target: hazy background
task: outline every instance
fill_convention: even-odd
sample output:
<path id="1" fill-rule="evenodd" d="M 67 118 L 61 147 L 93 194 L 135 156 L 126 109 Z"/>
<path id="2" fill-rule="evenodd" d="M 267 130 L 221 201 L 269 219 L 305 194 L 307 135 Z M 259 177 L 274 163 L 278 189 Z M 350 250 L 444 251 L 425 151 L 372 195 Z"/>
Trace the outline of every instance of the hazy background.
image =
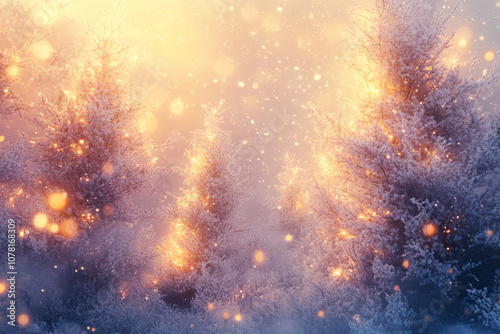
<path id="1" fill-rule="evenodd" d="M 308 104 L 312 102 L 326 109 L 339 108 L 339 94 L 352 99 L 351 72 L 344 67 L 345 43 L 343 33 L 350 28 L 350 8 L 371 3 L 365 0 L 287 0 L 142 0 L 129 0 L 122 3 L 122 41 L 139 60 L 131 68 L 130 78 L 152 113 L 138 124 L 158 144 L 173 136 L 183 135 L 185 139 L 176 143 L 174 149 L 158 154 L 160 165 L 185 165 L 187 161 L 185 150 L 190 147 L 191 131 L 202 126 L 202 105 L 216 105 L 221 99 L 225 99 L 226 119 L 224 127 L 231 130 L 233 140 L 240 148 L 238 159 L 249 177 L 248 185 L 253 188 L 253 198 L 245 204 L 246 219 L 252 222 L 259 218 L 259 224 L 267 224 L 266 196 L 275 195 L 276 177 L 283 165 L 279 160 L 287 150 L 304 167 L 312 166 L 311 145 L 303 139 L 314 136 L 315 123 Z M 37 78 L 27 71 L 16 74 L 24 83 L 19 89 L 28 101 L 36 101 L 39 92 L 46 94 L 47 98 L 57 98 L 52 85 L 48 85 L 50 74 L 43 71 L 54 65 L 60 66 L 91 55 L 93 30 L 100 31 L 105 18 L 100 14 L 103 10 L 112 11 L 115 7 L 115 0 L 33 0 L 23 2 L 32 8 L 32 22 L 22 18 L 23 13 L 0 13 L 2 24 L 14 29 L 8 40 L 0 41 L 0 47 L 21 43 L 23 34 L 27 36 L 30 28 L 52 32 L 35 46 L 31 55 L 41 70 Z M 490 0 L 459 1 L 461 8 L 449 26 L 449 31 L 458 30 L 448 55 L 457 55 L 460 61 L 477 58 L 477 67 L 466 74 L 477 77 L 490 70 L 498 59 L 500 36 L 500 1 Z M 178 194 L 183 179 L 174 172 L 162 177 L 155 192 L 137 197 L 150 209 L 173 200 L 167 193 Z M 15 141 L 19 130 L 32 135 L 41 130 L 26 121 L 12 123 L 11 128 L 0 127 L 0 136 L 4 136 L 4 143 Z M 500 92 L 497 88 L 484 94 L 483 108 L 486 112 L 493 109 L 492 104 L 500 102 Z M 67 73 L 57 72 L 59 82 L 50 83 L 71 89 L 71 80 Z M 456 1 L 433 1 L 434 7 L 449 11 Z"/>

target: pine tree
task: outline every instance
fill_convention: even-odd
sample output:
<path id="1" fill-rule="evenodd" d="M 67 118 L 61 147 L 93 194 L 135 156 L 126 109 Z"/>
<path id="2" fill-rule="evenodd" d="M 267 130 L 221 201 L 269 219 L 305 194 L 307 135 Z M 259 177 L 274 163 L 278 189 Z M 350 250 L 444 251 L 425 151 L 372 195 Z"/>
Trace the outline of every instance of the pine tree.
<path id="1" fill-rule="evenodd" d="M 240 263 L 236 260 L 238 252 L 238 208 L 245 194 L 240 176 L 231 166 L 234 162 L 236 151 L 231 141 L 229 132 L 221 129 L 222 113 L 221 106 L 213 109 L 205 108 L 205 129 L 196 131 L 192 143 L 192 151 L 188 152 L 190 166 L 180 172 L 185 178 L 185 187 L 182 191 L 183 195 L 176 198 L 175 203 L 168 209 L 168 220 L 170 224 L 170 232 L 159 248 L 161 262 L 159 266 L 165 268 L 160 288 L 160 293 L 167 304 L 183 308 L 194 307 L 203 309 L 210 305 L 209 309 L 213 308 L 214 303 L 225 298 L 230 298 L 230 291 L 237 288 L 238 278 L 246 263 Z"/>
<path id="2" fill-rule="evenodd" d="M 428 309 L 412 319 L 412 326 L 427 326 L 431 315 L 430 303 L 443 294 L 452 294 L 455 288 L 468 284 L 474 287 L 493 287 L 493 272 L 500 264 L 497 214 L 499 210 L 498 188 L 488 187 L 482 193 L 477 190 L 486 185 L 487 177 L 500 165 L 498 122 L 494 121 L 489 131 L 487 115 L 477 107 L 481 89 L 492 83 L 494 77 L 484 77 L 479 80 L 460 76 L 460 65 L 444 63 L 443 53 L 450 45 L 450 37 L 444 37 L 444 29 L 452 15 L 434 14 L 424 1 L 404 2 L 392 0 L 375 0 L 375 8 L 359 10 L 355 13 L 355 31 L 351 32 L 349 47 L 354 60 L 347 63 L 356 71 L 357 95 L 353 121 L 344 117 L 319 111 L 319 117 L 326 127 L 316 145 L 317 159 L 320 163 L 320 195 L 315 196 L 315 215 L 319 218 L 320 230 L 333 255 L 325 261 L 334 268 L 333 275 L 343 278 L 373 296 L 380 296 L 404 293 L 411 310 Z M 462 313 L 464 293 L 453 302 L 440 304 L 447 310 L 438 316 L 444 322 Z M 376 297 L 382 306 L 388 302 Z"/>
<path id="3" fill-rule="evenodd" d="M 45 130 L 43 135 L 31 140 L 33 153 L 29 164 L 35 172 L 36 193 L 32 194 L 32 201 L 27 213 L 30 218 L 22 221 L 22 244 L 30 256 L 45 261 L 37 261 L 35 265 L 53 269 L 59 286 L 63 290 L 64 312 L 61 316 L 76 321 L 86 321 L 78 313 L 91 315 L 99 305 L 100 295 L 110 295 L 117 303 L 126 296 L 134 280 L 137 285 L 148 262 L 147 255 L 150 233 L 147 217 L 136 204 L 132 205 L 130 195 L 137 192 L 146 192 L 152 188 L 157 170 L 152 153 L 153 146 L 137 126 L 137 120 L 147 111 L 129 95 L 125 77 L 127 66 L 130 60 L 126 50 L 119 45 L 117 22 L 113 21 L 104 34 L 95 38 L 95 57 L 75 69 L 75 89 L 66 93 L 68 102 L 61 109 L 53 105 L 42 96 L 38 121 Z"/>

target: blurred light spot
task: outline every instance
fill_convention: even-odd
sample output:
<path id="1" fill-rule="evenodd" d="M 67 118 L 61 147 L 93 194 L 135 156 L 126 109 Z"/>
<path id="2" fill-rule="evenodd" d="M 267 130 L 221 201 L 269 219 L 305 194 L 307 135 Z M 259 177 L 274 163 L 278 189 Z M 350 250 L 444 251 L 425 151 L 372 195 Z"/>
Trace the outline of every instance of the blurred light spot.
<path id="1" fill-rule="evenodd" d="M 238 86 L 240 87 L 244 87 L 245 86 L 244 82 L 238 82 Z"/>
<path id="2" fill-rule="evenodd" d="M 60 236 L 61 235 L 67 238 L 71 238 L 75 236 L 78 230 L 77 224 L 71 219 L 65 219 L 61 224 L 59 228 L 60 232 Z"/>
<path id="3" fill-rule="evenodd" d="M 234 319 L 236 322 L 240 322 L 242 319 L 242 315 L 238 313 L 238 315 L 237 313 L 234 317 Z"/>
<path id="4" fill-rule="evenodd" d="M 408 260 L 404 260 L 402 266 L 407 269 L 409 268 L 409 261 Z"/>
<path id="5" fill-rule="evenodd" d="M 211 302 L 207 304 L 207 308 L 209 312 L 210 311 L 214 310 L 215 306 L 213 302 L 212 304 Z"/>
<path id="6" fill-rule="evenodd" d="M 492 230 L 488 230 L 487 233 L 488 236 L 491 237 L 492 237 L 494 233 L 493 232 Z"/>
<path id="7" fill-rule="evenodd" d="M 67 198 L 67 194 L 65 193 L 54 193 L 49 196 L 49 205 L 52 209 L 57 211 L 61 210 L 66 206 Z"/>
<path id="8" fill-rule="evenodd" d="M 30 321 L 29 316 L 26 314 L 20 314 L 18 317 L 17 321 L 20 326 L 24 326 L 23 327 L 28 325 Z"/>
<path id="9" fill-rule="evenodd" d="M 179 115 L 183 113 L 185 107 L 182 100 L 178 98 L 171 101 L 170 106 L 170 112 L 174 115 Z"/>
<path id="10" fill-rule="evenodd" d="M 467 40 L 463 38 L 461 39 L 460 39 L 458 44 L 460 48 L 461 46 L 462 48 L 467 46 Z"/>
<path id="11" fill-rule="evenodd" d="M 285 235 L 285 239 L 288 243 L 289 242 L 293 241 L 293 235 L 291 234 L 287 234 Z"/>
<path id="12" fill-rule="evenodd" d="M 5 136 L 1 135 L 3 136 L 0 136 L 0 143 L 4 141 L 5 140 Z"/>
<path id="13" fill-rule="evenodd" d="M 153 133 L 157 128 L 157 119 L 154 114 L 150 113 L 141 118 L 138 122 L 138 127 L 146 133 Z"/>
<path id="14" fill-rule="evenodd" d="M 323 310 L 319 310 L 317 313 L 317 316 L 320 318 L 324 318 L 325 316 L 325 312 Z"/>
<path id="15" fill-rule="evenodd" d="M 228 311 L 224 311 L 222 315 L 222 316 L 224 320 L 228 320 L 230 316 L 230 313 Z"/>
<path id="16" fill-rule="evenodd" d="M 314 76 L 314 80 L 318 81 L 319 80 L 321 79 L 321 75 L 319 74 L 315 74 Z"/>
<path id="17" fill-rule="evenodd" d="M 261 264 L 265 262 L 266 259 L 265 254 L 262 250 L 256 250 L 254 254 L 254 260 L 257 264 Z"/>
<path id="18" fill-rule="evenodd" d="M 214 66 L 214 70 L 217 75 L 222 78 L 227 78 L 232 75 L 235 70 L 236 67 L 234 62 L 231 58 L 227 57 L 219 57 L 215 62 Z"/>
<path id="19" fill-rule="evenodd" d="M 336 277 L 340 277 L 342 273 L 342 272 L 341 268 L 334 268 L 336 269 L 332 269 L 332 275 Z"/>
<path id="20" fill-rule="evenodd" d="M 33 222 L 35 226 L 36 227 L 40 229 L 44 228 L 48 223 L 48 218 L 46 214 L 44 213 L 37 213 L 34 217 Z"/>
<path id="21" fill-rule="evenodd" d="M 114 167 L 111 163 L 107 162 L 105 162 L 102 167 L 102 170 L 105 175 L 110 176 L 112 175 L 114 171 Z"/>
<path id="22" fill-rule="evenodd" d="M 424 236 L 428 237 L 432 237 L 436 235 L 437 233 L 437 228 L 435 224 L 433 223 L 425 223 L 422 229 Z"/>
<path id="23" fill-rule="evenodd" d="M 255 81 L 252 85 L 252 87 L 255 91 L 256 90 L 259 88 L 259 84 L 256 82 Z"/>
<path id="24" fill-rule="evenodd" d="M 394 287 L 394 291 L 400 291 L 400 286 L 399 285 L 395 285 Z"/>
<path id="25" fill-rule="evenodd" d="M 51 224 L 50 228 L 50 232 L 55 233 L 57 233 L 59 230 L 59 226 L 56 224 Z"/>
<path id="26" fill-rule="evenodd" d="M 15 77 L 19 75 L 20 74 L 20 70 L 18 66 L 14 65 L 11 66 L 6 69 L 7 76 L 8 74 L 11 77 Z"/>
<path id="27" fill-rule="evenodd" d="M 34 45 L 32 51 L 34 55 L 37 59 L 44 60 L 45 60 L 51 57 L 52 53 L 52 47 L 47 41 L 43 40 L 41 41 L 40 41 Z"/>
<path id="28" fill-rule="evenodd" d="M 0 294 L 2 294 L 7 290 L 6 288 L 6 284 L 2 283 L 0 283 Z"/>
<path id="29" fill-rule="evenodd" d="M 489 51 L 485 53 L 484 58 L 487 61 L 492 61 L 495 57 L 495 53 L 491 51 Z"/>

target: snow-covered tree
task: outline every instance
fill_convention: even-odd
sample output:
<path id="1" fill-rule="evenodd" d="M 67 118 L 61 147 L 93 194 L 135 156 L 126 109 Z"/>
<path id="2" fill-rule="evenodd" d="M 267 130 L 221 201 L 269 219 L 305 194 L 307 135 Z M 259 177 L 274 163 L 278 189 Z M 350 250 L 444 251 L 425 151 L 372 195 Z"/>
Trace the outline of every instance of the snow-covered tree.
<path id="1" fill-rule="evenodd" d="M 36 185 L 30 204 L 26 209 L 26 216 L 20 223 L 22 245 L 32 258 L 46 260 L 36 262 L 35 267 L 52 268 L 52 273 L 63 292 L 65 314 L 61 314 L 62 318 L 78 321 L 86 320 L 83 314 L 90 316 L 100 304 L 95 300 L 101 294 L 111 294 L 118 302 L 126 297 L 133 284 L 137 285 L 147 267 L 151 232 L 149 226 L 149 217 L 140 209 L 140 205 L 131 203 L 131 193 L 151 191 L 158 170 L 155 166 L 156 159 L 152 155 L 153 146 L 137 126 L 137 121 L 147 111 L 129 95 L 125 76 L 129 61 L 127 51 L 118 44 L 118 27 L 113 23 L 107 28 L 105 33 L 95 38 L 95 57 L 76 67 L 74 89 L 66 93 L 67 101 L 62 108 L 57 107 L 41 96 L 39 123 L 46 130 L 40 137 L 32 139 L 32 154 L 30 162 Z"/>
<path id="2" fill-rule="evenodd" d="M 319 231 L 330 254 L 321 265 L 322 272 L 330 268 L 332 274 L 363 290 L 375 292 L 367 295 L 379 296 L 379 305 L 387 305 L 383 295 L 403 293 L 411 310 L 423 310 L 412 321 L 412 326 L 427 325 L 431 316 L 433 300 L 449 294 L 458 286 L 466 284 L 476 287 L 493 288 L 493 271 L 499 267 L 499 210 L 498 189 L 487 185 L 487 177 L 500 166 L 498 121 L 488 122 L 488 116 L 477 105 L 482 88 L 492 83 L 494 78 L 486 77 L 476 80 L 462 76 L 456 61 L 447 64 L 442 53 L 450 46 L 450 37 L 445 36 L 444 29 L 451 15 L 434 14 L 426 1 L 403 2 L 392 0 L 376 0 L 374 8 L 356 10 L 355 15 L 355 30 L 351 32 L 349 46 L 353 61 L 347 63 L 356 71 L 357 99 L 353 110 L 354 120 L 331 113 L 317 112 L 325 126 L 321 132 L 322 139 L 316 142 L 316 156 L 320 164 L 319 191 L 315 191 L 313 209 L 321 227 Z M 439 318 L 444 321 L 460 315 L 465 294 L 449 303 L 442 302 L 445 312 L 439 311 Z"/>
<path id="3" fill-rule="evenodd" d="M 205 108 L 205 129 L 196 131 L 192 141 L 192 150 L 187 153 L 191 162 L 188 168 L 181 170 L 181 174 L 185 177 L 185 186 L 182 193 L 168 210 L 169 233 L 159 246 L 160 258 L 159 266 L 163 276 L 160 283 L 160 291 L 164 301 L 168 304 L 183 308 L 193 307 L 204 309 L 209 305 L 209 309 L 214 308 L 214 303 L 230 298 L 230 292 L 236 289 L 243 269 L 252 264 L 238 262 L 238 239 L 242 233 L 238 226 L 238 209 L 245 193 L 240 175 L 231 168 L 237 151 L 231 142 L 230 133 L 221 128 L 222 114 L 221 106 L 212 109 Z"/>

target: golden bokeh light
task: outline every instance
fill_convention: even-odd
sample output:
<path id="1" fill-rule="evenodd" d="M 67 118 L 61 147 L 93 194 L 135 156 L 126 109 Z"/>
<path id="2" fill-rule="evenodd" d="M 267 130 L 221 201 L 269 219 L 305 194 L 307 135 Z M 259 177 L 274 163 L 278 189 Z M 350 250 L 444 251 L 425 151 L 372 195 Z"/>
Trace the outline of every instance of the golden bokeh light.
<path id="1" fill-rule="evenodd" d="M 492 230 L 491 229 L 487 231 L 487 233 L 488 237 L 492 237 L 494 234 Z"/>
<path id="2" fill-rule="evenodd" d="M 323 310 L 319 310 L 317 313 L 317 316 L 320 318 L 324 318 L 325 316 L 325 312 Z"/>
<path id="3" fill-rule="evenodd" d="M 398 292 L 399 290 L 400 292 L 400 286 L 399 285 L 395 285 L 394 287 L 394 291 Z"/>
<path id="4" fill-rule="evenodd" d="M 424 236 L 428 237 L 432 237 L 436 235 L 438 230 L 436 225 L 434 223 L 430 222 L 425 224 L 424 225 L 422 229 Z"/>
<path id="5" fill-rule="evenodd" d="M 332 275 L 335 277 L 340 277 L 342 273 L 342 269 L 340 268 L 336 268 L 332 269 Z"/>
<path id="6" fill-rule="evenodd" d="M 63 221 L 59 227 L 59 234 L 67 238 L 73 238 L 76 234 L 78 230 L 78 226 L 77 226 L 76 222 L 70 219 L 68 219 Z"/>
<path id="7" fill-rule="evenodd" d="M 183 101 L 179 98 L 171 101 L 169 108 L 170 108 L 170 112 L 174 115 L 181 115 L 184 111 L 185 107 Z"/>
<path id="8" fill-rule="evenodd" d="M 59 230 L 59 225 L 57 224 L 51 224 L 50 229 L 49 227 L 50 232 L 54 233 L 54 234 L 58 232 Z"/>
<path id="9" fill-rule="evenodd" d="M 15 77 L 19 76 L 20 72 L 20 68 L 18 66 L 14 65 L 11 66 L 6 69 L 6 71 L 7 75 L 11 77 Z"/>
<path id="10" fill-rule="evenodd" d="M 213 311 L 215 307 L 214 303 L 210 302 L 207 304 L 207 310 L 209 311 Z"/>
<path id="11" fill-rule="evenodd" d="M 222 315 L 222 316 L 224 320 L 228 320 L 230 317 L 230 313 L 228 311 L 224 311 Z"/>
<path id="12" fill-rule="evenodd" d="M 66 206 L 67 198 L 67 193 L 59 192 L 50 195 L 48 200 L 50 208 L 57 211 L 61 210 Z"/>
<path id="13" fill-rule="evenodd" d="M 0 136 L 0 143 L 1 143 L 5 140 L 5 136 L 1 135 L 3 136 Z"/>
<path id="14" fill-rule="evenodd" d="M 495 56 L 495 53 L 492 51 L 487 51 L 484 56 L 484 58 L 486 61 L 490 61 L 494 60 Z"/>
<path id="15" fill-rule="evenodd" d="M 464 38 L 463 38 L 459 40 L 458 45 L 459 47 L 463 47 L 462 48 L 467 46 L 467 40 Z"/>
<path id="16" fill-rule="evenodd" d="M 44 40 L 38 42 L 34 45 L 32 50 L 33 54 L 36 58 L 41 60 L 45 60 L 51 57 L 52 56 L 52 52 L 53 50 L 51 44 Z"/>
<path id="17" fill-rule="evenodd" d="M 1 284 L 0 282 L 0 294 L 2 294 L 6 292 L 7 291 L 6 284 L 2 282 Z"/>
<path id="18" fill-rule="evenodd" d="M 407 269 L 409 268 L 409 261 L 408 260 L 404 260 L 402 264 L 403 267 Z"/>
<path id="19" fill-rule="evenodd" d="M 287 234 L 285 235 L 285 239 L 288 243 L 289 242 L 293 241 L 293 235 L 291 234 Z"/>
<path id="20" fill-rule="evenodd" d="M 236 322 L 240 322 L 242 319 L 242 315 L 238 313 L 238 315 L 237 313 L 234 317 L 234 319 Z"/>
<path id="21" fill-rule="evenodd" d="M 42 229 L 46 227 L 49 221 L 48 216 L 44 213 L 38 213 L 34 216 L 33 221 L 34 226 L 40 229 Z"/>
<path id="22" fill-rule="evenodd" d="M 265 262 L 266 258 L 265 253 L 261 250 L 256 250 L 254 254 L 254 262 L 258 264 L 261 264 Z"/>
<path id="23" fill-rule="evenodd" d="M 17 319 L 18 324 L 23 327 L 28 325 L 30 321 L 30 319 L 28 315 L 26 314 L 20 314 Z"/>
<path id="24" fill-rule="evenodd" d="M 149 134 L 153 133 L 156 131 L 158 123 L 156 116 L 154 114 L 150 113 L 145 116 L 138 121 L 138 125 L 139 129 Z"/>
<path id="25" fill-rule="evenodd" d="M 235 70 L 236 67 L 234 62 L 232 58 L 228 57 L 219 57 L 215 62 L 214 66 L 214 70 L 217 75 L 222 78 L 227 78 L 232 75 Z"/>

